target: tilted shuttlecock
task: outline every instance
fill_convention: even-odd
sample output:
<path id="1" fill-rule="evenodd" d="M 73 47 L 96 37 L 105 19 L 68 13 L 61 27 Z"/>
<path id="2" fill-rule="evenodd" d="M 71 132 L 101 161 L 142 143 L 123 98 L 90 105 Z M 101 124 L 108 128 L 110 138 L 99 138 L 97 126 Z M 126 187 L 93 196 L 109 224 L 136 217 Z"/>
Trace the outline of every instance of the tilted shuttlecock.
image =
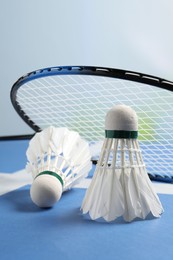
<path id="1" fill-rule="evenodd" d="M 93 178 L 84 198 L 81 208 L 84 214 L 89 213 L 90 217 L 94 220 L 101 217 L 108 221 L 112 221 L 121 216 L 123 216 L 124 220 L 129 222 L 138 217 L 139 218 L 145 219 L 150 212 L 155 217 L 159 217 L 163 210 L 162 206 L 157 195 L 153 189 L 152 184 L 148 176 L 142 157 L 137 138 L 138 132 L 138 119 L 134 110 L 128 106 L 122 105 L 118 105 L 109 110 L 105 119 L 105 138 L 101 152 L 101 153 Z"/>
<path id="2" fill-rule="evenodd" d="M 91 163 L 91 157 L 88 143 L 80 137 L 80 136 L 77 132 L 71 131 L 66 128 L 56 128 L 51 126 L 36 134 L 31 140 L 28 148 L 26 153 L 28 161 L 26 168 L 27 172 L 31 172 L 33 177 L 33 182 L 31 186 L 30 193 L 32 201 L 39 207 L 51 207 L 60 199 L 62 192 L 69 189 L 82 179 L 88 175 L 88 173 L 92 166 Z"/>

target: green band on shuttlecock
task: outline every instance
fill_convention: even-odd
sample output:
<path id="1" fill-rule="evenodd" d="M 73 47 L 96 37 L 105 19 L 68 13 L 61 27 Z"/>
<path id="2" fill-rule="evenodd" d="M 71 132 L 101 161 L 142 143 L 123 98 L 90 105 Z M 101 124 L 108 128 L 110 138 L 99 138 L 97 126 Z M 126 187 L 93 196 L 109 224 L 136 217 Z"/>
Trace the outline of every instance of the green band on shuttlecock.
<path id="1" fill-rule="evenodd" d="M 62 178 L 60 177 L 61 176 L 56 173 L 51 171 L 44 171 L 40 173 L 36 176 L 37 179 L 38 176 L 45 175 L 50 175 L 56 177 L 61 183 L 63 187 L 63 185 L 64 184 Z"/>
<path id="2" fill-rule="evenodd" d="M 115 138 L 122 139 L 120 138 L 129 139 L 137 139 L 138 135 L 138 131 L 126 131 L 120 130 L 122 131 L 118 130 L 105 130 L 105 137 L 108 138 Z"/>

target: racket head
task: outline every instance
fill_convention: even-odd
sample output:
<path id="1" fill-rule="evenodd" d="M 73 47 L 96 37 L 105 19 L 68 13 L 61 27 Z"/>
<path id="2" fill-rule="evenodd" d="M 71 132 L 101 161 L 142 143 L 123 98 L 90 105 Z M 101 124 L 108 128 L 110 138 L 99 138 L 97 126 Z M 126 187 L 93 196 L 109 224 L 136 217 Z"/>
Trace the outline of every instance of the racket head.
<path id="1" fill-rule="evenodd" d="M 143 154 L 144 160 L 151 175 L 171 176 L 173 168 L 173 122 L 172 118 L 173 112 L 173 82 L 153 76 L 131 71 L 100 67 L 78 66 L 60 66 L 41 69 L 29 73 L 18 79 L 11 89 L 11 100 L 14 107 L 17 112 L 28 125 L 35 131 L 39 131 L 51 125 L 59 127 L 67 127 L 80 133 L 80 135 L 90 142 L 92 152 L 96 159 L 99 154 L 104 136 L 104 120 L 106 113 L 113 105 L 120 104 L 130 105 L 136 111 L 139 118 L 139 138 L 140 144 Z"/>

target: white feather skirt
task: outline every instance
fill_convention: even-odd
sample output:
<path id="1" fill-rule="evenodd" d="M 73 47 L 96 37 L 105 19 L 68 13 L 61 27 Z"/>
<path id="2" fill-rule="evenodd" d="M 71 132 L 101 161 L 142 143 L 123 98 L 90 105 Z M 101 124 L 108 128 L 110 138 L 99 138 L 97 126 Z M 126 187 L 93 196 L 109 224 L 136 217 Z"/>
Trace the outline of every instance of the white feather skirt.
<path id="1" fill-rule="evenodd" d="M 99 161 L 91 183 L 87 191 L 81 207 L 83 214 L 89 213 L 90 217 L 94 220 L 103 217 L 107 222 L 112 221 L 121 216 L 123 217 L 125 221 L 129 222 L 136 218 L 145 219 L 150 212 L 155 217 L 159 217 L 163 212 L 163 208 L 148 176 L 142 157 L 138 142 L 136 139 L 105 139 Z"/>

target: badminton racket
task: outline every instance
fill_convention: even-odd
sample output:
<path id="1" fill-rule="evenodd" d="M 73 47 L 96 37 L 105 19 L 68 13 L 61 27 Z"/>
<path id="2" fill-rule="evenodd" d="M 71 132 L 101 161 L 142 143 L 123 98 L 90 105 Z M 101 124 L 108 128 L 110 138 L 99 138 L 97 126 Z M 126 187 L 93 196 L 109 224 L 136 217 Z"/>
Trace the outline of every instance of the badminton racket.
<path id="1" fill-rule="evenodd" d="M 11 99 L 13 106 L 22 119 L 35 131 L 40 131 L 51 125 L 58 127 L 67 127 L 80 133 L 90 144 L 93 159 L 93 163 L 97 161 L 104 136 L 104 119 L 107 111 L 114 105 L 119 104 L 123 104 L 131 106 L 137 113 L 139 120 L 139 138 L 141 150 L 151 179 L 169 182 L 173 182 L 173 86 L 173 82 L 153 76 L 131 71 L 110 68 L 81 66 L 60 66 L 36 70 L 24 75 L 15 82 L 11 90 Z"/>

